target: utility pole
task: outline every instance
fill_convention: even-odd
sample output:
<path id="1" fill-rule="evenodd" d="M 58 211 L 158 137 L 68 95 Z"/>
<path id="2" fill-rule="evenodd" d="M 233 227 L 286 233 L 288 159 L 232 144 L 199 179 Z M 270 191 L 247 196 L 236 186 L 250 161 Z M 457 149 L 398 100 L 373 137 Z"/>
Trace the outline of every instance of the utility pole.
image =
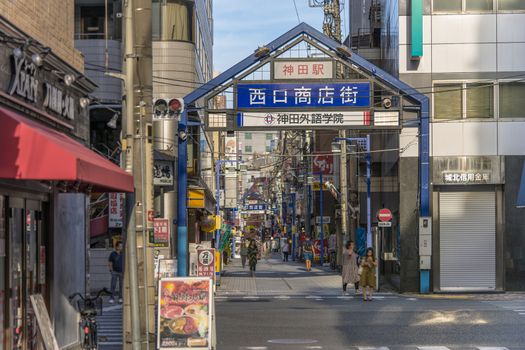
<path id="1" fill-rule="evenodd" d="M 341 147 L 340 166 L 340 181 L 341 203 L 341 230 L 337 232 L 336 243 L 338 247 L 336 257 L 337 265 L 342 265 L 342 249 L 344 245 L 344 241 L 348 241 L 350 238 L 348 226 L 348 185 L 347 173 L 348 175 L 347 163 L 346 142 L 342 141 Z M 342 43 L 340 7 L 340 0 L 310 0 L 309 7 L 322 7 L 324 12 L 323 33 L 339 43 Z M 336 71 L 336 79 L 344 79 L 344 74 L 341 64 Z M 346 138 L 346 130 L 339 130 L 338 135 L 339 138 Z"/>
<path id="2" fill-rule="evenodd" d="M 153 172 L 152 97 L 152 61 L 151 38 L 151 0 L 127 0 L 124 2 L 125 16 L 124 36 L 125 40 L 125 104 L 125 141 L 123 147 L 125 158 L 126 170 L 134 175 L 135 193 L 131 207 L 126 240 L 126 255 L 125 287 L 129 294 L 125 293 L 123 328 L 124 332 L 124 348 L 145 349 L 155 348 L 152 336 L 154 332 L 155 291 L 153 275 L 153 251 L 147 247 L 153 228 L 151 214 L 153 210 Z"/>

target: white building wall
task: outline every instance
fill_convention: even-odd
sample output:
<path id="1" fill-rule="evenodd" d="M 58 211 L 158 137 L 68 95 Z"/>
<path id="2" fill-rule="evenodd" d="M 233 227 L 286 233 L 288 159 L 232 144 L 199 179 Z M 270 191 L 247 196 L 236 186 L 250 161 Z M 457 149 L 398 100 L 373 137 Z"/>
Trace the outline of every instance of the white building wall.
<path id="1" fill-rule="evenodd" d="M 424 49 L 423 56 L 419 62 L 410 60 L 410 16 L 399 16 L 399 40 L 400 44 L 399 57 L 400 74 L 418 74 L 430 76 L 426 81 L 439 81 L 448 74 L 455 74 L 459 77 L 484 80 L 489 76 L 502 78 L 516 76 L 519 80 L 518 74 L 525 71 L 525 13 L 492 13 L 488 14 L 446 14 L 424 15 L 423 20 L 423 39 Z M 470 156 L 493 155 L 525 155 L 525 120 L 499 120 L 497 116 L 489 120 L 466 120 L 433 122 L 431 126 L 431 156 Z M 414 86 L 424 91 L 430 91 L 430 86 Z M 496 92 L 495 104 L 497 109 L 498 97 Z"/>

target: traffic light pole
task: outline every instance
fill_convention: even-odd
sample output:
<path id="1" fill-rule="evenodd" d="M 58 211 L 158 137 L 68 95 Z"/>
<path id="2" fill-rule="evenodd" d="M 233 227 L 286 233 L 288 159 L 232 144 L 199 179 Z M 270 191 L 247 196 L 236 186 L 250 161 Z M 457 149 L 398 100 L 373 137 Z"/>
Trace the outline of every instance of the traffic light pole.
<path id="1" fill-rule="evenodd" d="M 177 230 L 177 275 L 183 277 L 188 276 L 188 243 L 187 220 L 187 133 L 188 115 L 186 109 L 184 109 L 181 114 L 178 130 L 178 177 L 177 181 L 178 189 L 178 204 L 177 209 L 178 213 Z"/>

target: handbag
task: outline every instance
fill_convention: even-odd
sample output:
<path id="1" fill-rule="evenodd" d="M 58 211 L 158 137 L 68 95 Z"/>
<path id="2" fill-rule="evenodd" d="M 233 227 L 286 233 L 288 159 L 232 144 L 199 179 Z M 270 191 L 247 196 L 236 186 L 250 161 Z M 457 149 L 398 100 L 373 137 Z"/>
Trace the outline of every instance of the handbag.
<path id="1" fill-rule="evenodd" d="M 359 266 L 358 271 L 358 275 L 361 275 L 363 271 L 363 267 L 361 266 Z"/>

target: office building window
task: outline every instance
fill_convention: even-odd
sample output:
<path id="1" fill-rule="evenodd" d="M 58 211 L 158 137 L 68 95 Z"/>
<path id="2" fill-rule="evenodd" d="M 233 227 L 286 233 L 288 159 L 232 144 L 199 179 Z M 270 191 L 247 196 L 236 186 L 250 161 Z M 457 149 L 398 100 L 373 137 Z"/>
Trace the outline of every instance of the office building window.
<path id="1" fill-rule="evenodd" d="M 462 10 L 462 0 L 434 0 L 433 3 L 433 11 L 436 12 L 461 12 Z"/>
<path id="2" fill-rule="evenodd" d="M 272 149 L 271 151 L 271 146 L 266 146 L 266 151 L 267 153 L 271 153 Z"/>
<path id="3" fill-rule="evenodd" d="M 193 42 L 194 38 L 193 37 L 194 19 L 193 12 L 193 1 L 183 0 L 168 0 L 166 1 L 152 0 L 152 30 L 153 40 L 164 40 L 168 41 L 172 40 L 187 41 Z"/>
<path id="4" fill-rule="evenodd" d="M 245 148 L 245 153 L 252 153 L 253 151 L 252 146 L 250 145 L 246 145 Z"/>
<path id="5" fill-rule="evenodd" d="M 505 11 L 524 10 L 525 10 L 525 1 L 521 0 L 499 0 L 499 10 Z"/>
<path id="6" fill-rule="evenodd" d="M 492 11 L 493 9 L 493 0 L 465 0 L 465 11 L 470 12 L 479 12 Z"/>
<path id="7" fill-rule="evenodd" d="M 499 82 L 499 118 L 521 118 L 525 117 L 525 82 Z"/>
<path id="8" fill-rule="evenodd" d="M 466 84 L 466 112 L 465 114 L 467 118 L 494 118 L 494 88 L 492 83 L 476 83 L 474 84 Z"/>
<path id="9" fill-rule="evenodd" d="M 245 140 L 252 140 L 252 133 L 250 133 L 246 132 L 245 135 Z"/>
<path id="10" fill-rule="evenodd" d="M 434 85 L 434 119 L 462 119 L 462 106 L 463 102 L 462 91 L 462 83 L 458 83 L 454 84 L 438 84 Z"/>
<path id="11" fill-rule="evenodd" d="M 273 134 L 266 134 L 266 140 L 272 140 L 273 138 Z"/>

